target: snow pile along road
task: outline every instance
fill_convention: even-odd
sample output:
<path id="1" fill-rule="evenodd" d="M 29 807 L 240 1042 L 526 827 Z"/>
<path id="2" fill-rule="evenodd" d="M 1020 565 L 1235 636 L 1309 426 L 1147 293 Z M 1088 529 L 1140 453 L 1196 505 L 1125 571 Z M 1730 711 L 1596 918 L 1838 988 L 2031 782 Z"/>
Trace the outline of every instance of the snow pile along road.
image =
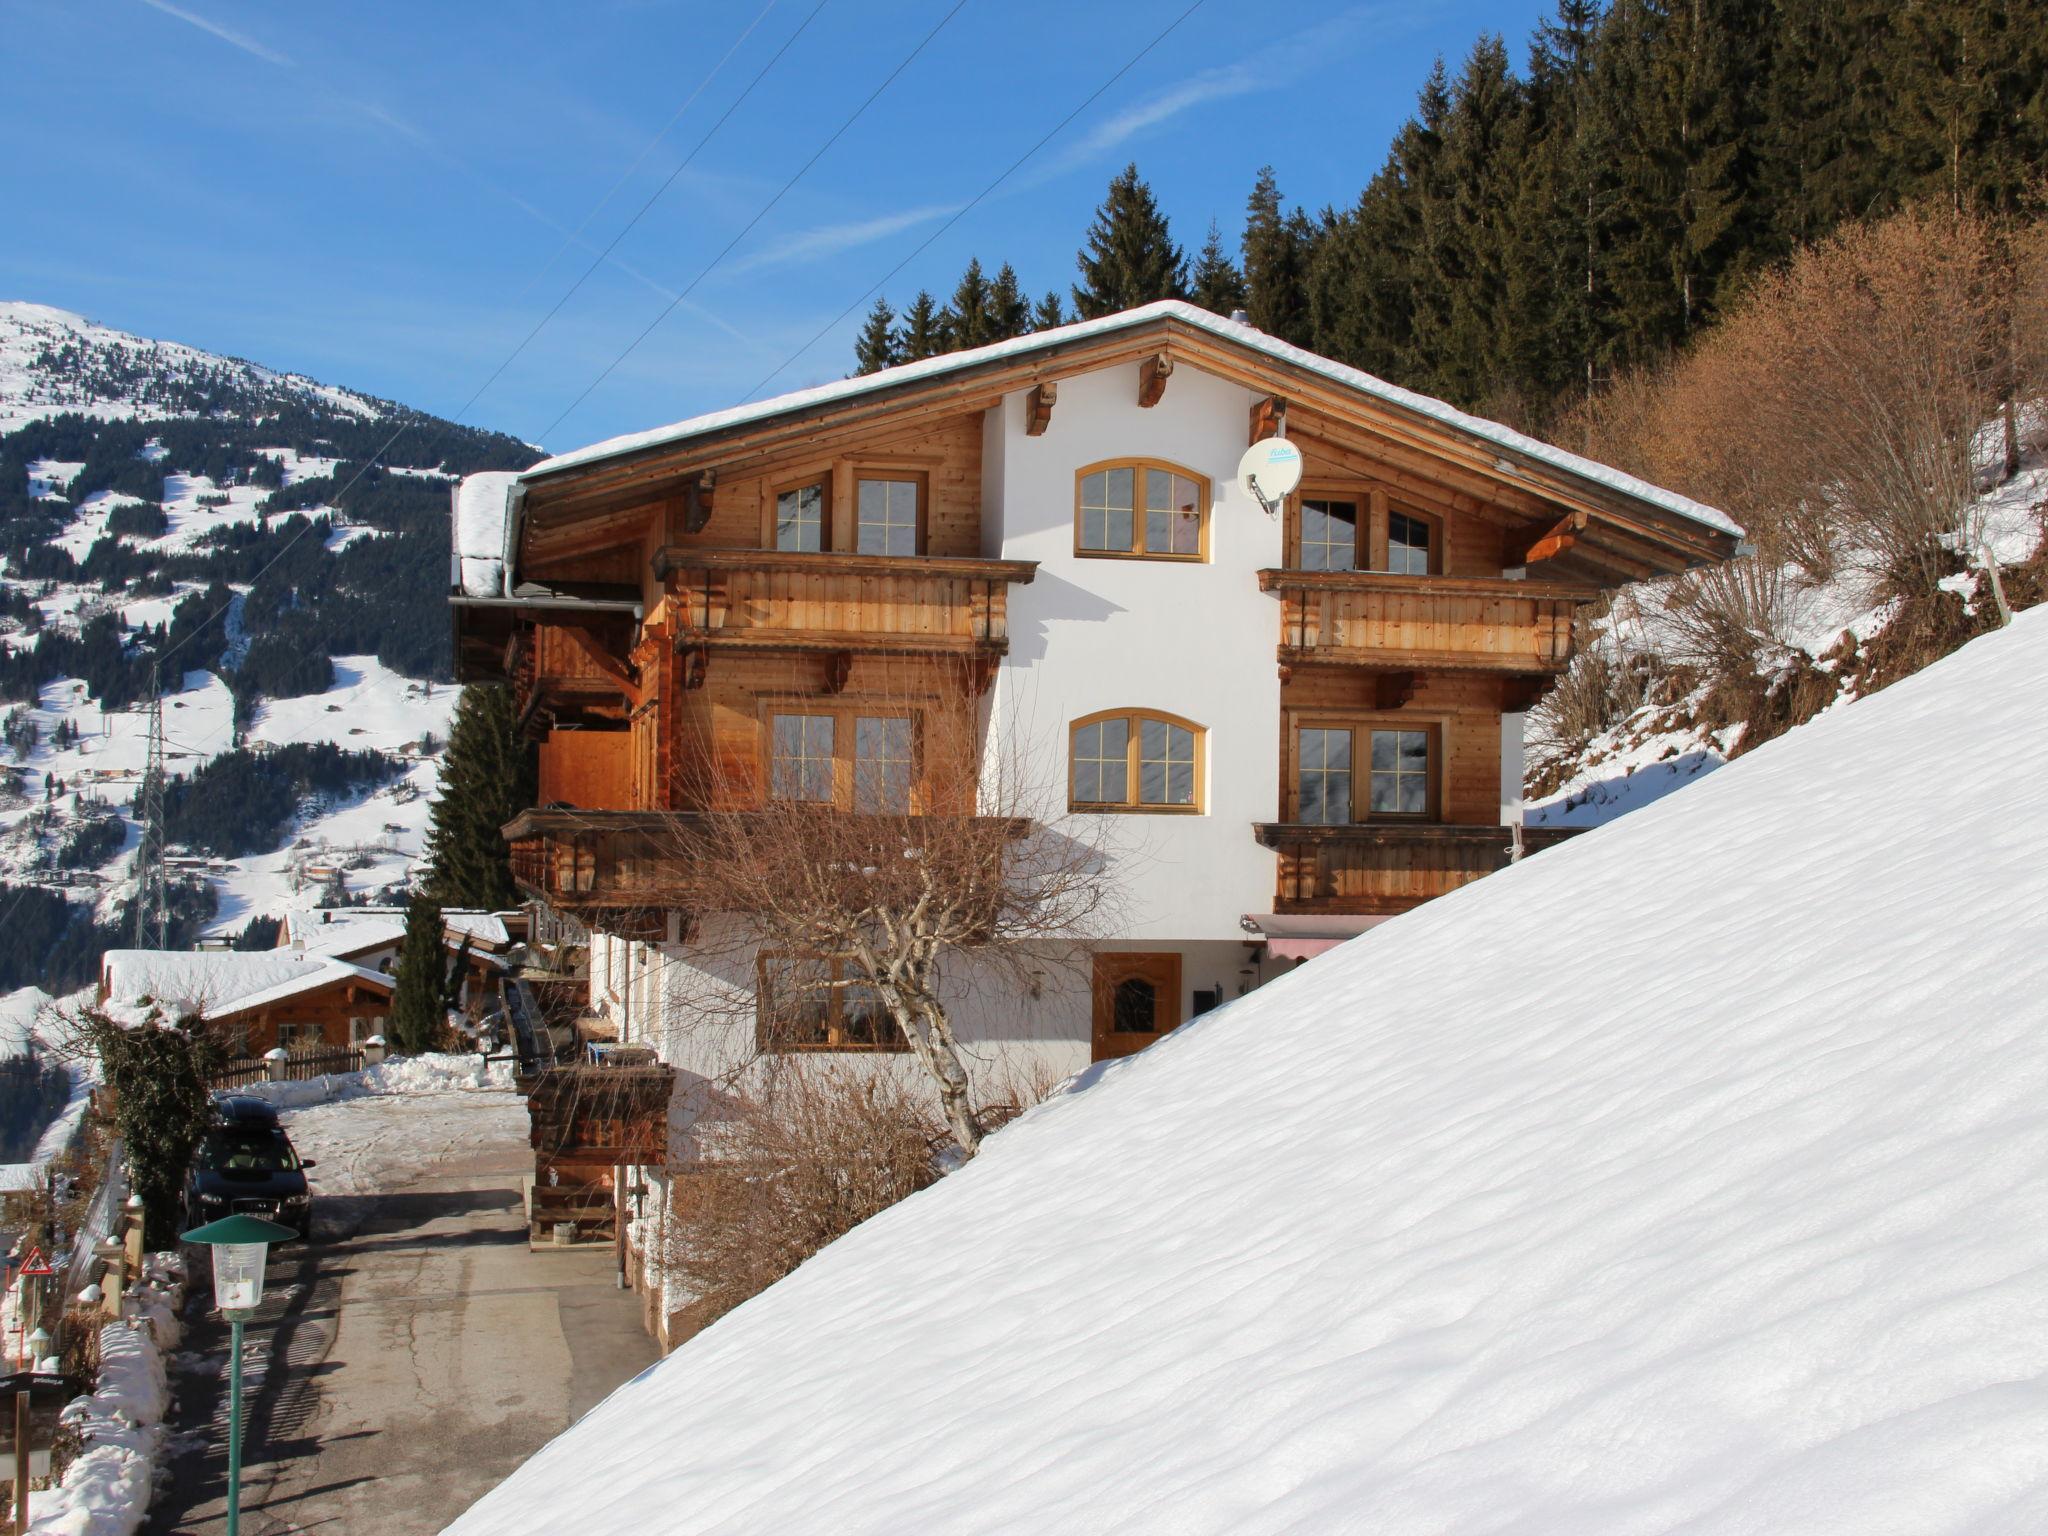
<path id="1" fill-rule="evenodd" d="M 1840 709 L 1640 812 L 1387 924 L 1045 1104 L 996 1136 L 976 1163 L 858 1230 L 612 1397 L 455 1524 L 460 1536 L 541 1536 L 570 1508 L 591 1527 L 679 1532 L 1184 1532 L 1851 1533 L 2048 1531 L 2048 773 L 2048 608 L 1882 693 Z"/>

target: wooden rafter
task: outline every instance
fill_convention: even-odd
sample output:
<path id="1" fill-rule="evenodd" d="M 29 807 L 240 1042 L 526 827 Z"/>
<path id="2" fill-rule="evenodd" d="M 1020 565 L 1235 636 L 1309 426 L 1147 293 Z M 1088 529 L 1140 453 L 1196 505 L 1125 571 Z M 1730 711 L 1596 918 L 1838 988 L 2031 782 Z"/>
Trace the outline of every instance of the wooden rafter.
<path id="1" fill-rule="evenodd" d="M 1057 396 L 1057 386 L 1053 381 L 1039 383 L 1027 400 L 1027 416 L 1026 435 L 1034 437 L 1043 435 L 1049 426 Z"/>
<path id="2" fill-rule="evenodd" d="M 1423 674 L 1415 671 L 1394 671 L 1377 674 L 1375 681 L 1376 707 L 1383 710 L 1398 710 L 1413 701 L 1423 682 Z"/>
<path id="3" fill-rule="evenodd" d="M 1560 555 L 1573 548 L 1588 521 L 1587 514 L 1576 512 L 1557 523 L 1529 546 L 1518 564 L 1533 565 Z"/>
<path id="4" fill-rule="evenodd" d="M 641 686 L 638 670 L 612 654 L 604 645 L 597 635 L 585 626 L 564 624 L 558 627 L 598 670 L 615 683 L 631 704 L 636 705 L 641 701 Z"/>
<path id="5" fill-rule="evenodd" d="M 1269 437 L 1285 435 L 1288 403 L 1280 396 L 1272 395 L 1255 402 L 1250 411 L 1249 442 L 1257 442 Z"/>
<path id="6" fill-rule="evenodd" d="M 1141 363 L 1137 404 L 1142 408 L 1150 408 L 1158 404 L 1163 397 L 1168 379 L 1174 369 L 1174 360 L 1168 353 L 1160 352 Z"/>

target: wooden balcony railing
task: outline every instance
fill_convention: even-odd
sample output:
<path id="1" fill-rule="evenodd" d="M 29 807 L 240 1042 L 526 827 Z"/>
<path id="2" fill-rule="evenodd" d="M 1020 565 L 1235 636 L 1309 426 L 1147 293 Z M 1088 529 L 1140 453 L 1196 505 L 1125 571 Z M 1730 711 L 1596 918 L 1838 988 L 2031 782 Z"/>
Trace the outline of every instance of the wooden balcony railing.
<path id="1" fill-rule="evenodd" d="M 1260 842 L 1278 853 L 1275 907 L 1277 913 L 1386 914 L 1402 912 L 1507 866 L 1512 855 L 1513 829 L 1507 826 L 1360 824 L 1355 825 L 1259 824 L 1255 830 Z M 1524 856 L 1575 836 L 1581 828 L 1524 828 Z"/>
<path id="2" fill-rule="evenodd" d="M 556 910 L 580 915 L 603 911 L 664 912 L 681 905 L 679 877 L 689 826 L 700 819 L 687 813 L 529 809 L 502 828 L 510 847 L 514 881 Z"/>
<path id="3" fill-rule="evenodd" d="M 1007 587 L 1032 581 L 1036 562 L 667 547 L 655 559 L 675 606 L 678 645 L 712 649 L 807 650 L 894 650 L 913 653 L 1000 655 L 1007 650 Z"/>
<path id="4" fill-rule="evenodd" d="M 1479 578 L 1423 577 L 1370 572 L 1315 572 L 1269 569 L 1259 572 L 1261 590 L 1278 593 L 1282 604 L 1279 655 L 1282 662 L 1320 661 L 1393 667 L 1408 670 L 1475 670 L 1520 674 L 1557 672 L 1567 664 L 1572 654 L 1574 609 L 1597 595 L 1584 589 L 1552 584 Z"/>

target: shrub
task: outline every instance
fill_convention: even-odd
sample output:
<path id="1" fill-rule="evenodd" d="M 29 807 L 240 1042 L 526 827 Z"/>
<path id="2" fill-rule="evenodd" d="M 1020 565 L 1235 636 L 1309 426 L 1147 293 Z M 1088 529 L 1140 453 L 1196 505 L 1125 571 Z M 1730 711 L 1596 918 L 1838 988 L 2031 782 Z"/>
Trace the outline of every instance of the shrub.
<path id="1" fill-rule="evenodd" d="M 945 1129 L 896 1076 L 803 1061 L 786 1061 L 757 1101 L 734 1106 L 715 1126 L 698 1122 L 705 1153 L 682 1171 L 674 1198 L 676 1209 L 664 1257 L 669 1271 L 692 1296 L 685 1322 L 694 1332 L 771 1285 L 835 1239 L 938 1178 L 935 1149 L 949 1140 Z"/>

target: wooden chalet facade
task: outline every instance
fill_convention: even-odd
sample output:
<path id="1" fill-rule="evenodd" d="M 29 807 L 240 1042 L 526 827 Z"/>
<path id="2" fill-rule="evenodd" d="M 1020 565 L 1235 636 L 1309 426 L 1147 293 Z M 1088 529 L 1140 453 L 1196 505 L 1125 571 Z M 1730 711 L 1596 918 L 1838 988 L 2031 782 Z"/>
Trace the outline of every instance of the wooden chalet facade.
<path id="1" fill-rule="evenodd" d="M 1740 532 L 1719 513 L 1182 304 L 1165 303 L 714 415 L 557 457 L 518 476 L 475 477 L 458 491 L 455 629 L 461 676 L 509 682 L 539 757 L 539 799 L 505 829 L 525 891 L 590 931 L 591 1008 L 677 1066 L 712 1073 L 665 1037 L 664 977 L 691 965 L 690 915 L 676 909 L 676 878 L 691 818 L 790 794 L 844 811 L 876 783 L 916 805 L 934 777 L 925 744 L 1019 738 L 1064 782 L 1070 815 L 1116 817 L 1143 848 L 1116 872 L 1129 921 L 1082 985 L 998 1002 L 962 1030 L 1056 1074 L 1137 1047 L 1349 934 L 1506 865 L 1515 843 L 1523 714 L 1571 659 L 1574 613 L 1608 586 L 1730 556 Z M 1304 483 L 1273 517 L 1234 479 L 1247 445 L 1278 433 L 1304 453 Z M 863 1037 L 849 1029 L 810 1043 L 852 1051 Z M 1559 836 L 1529 830 L 1525 850 Z"/>

